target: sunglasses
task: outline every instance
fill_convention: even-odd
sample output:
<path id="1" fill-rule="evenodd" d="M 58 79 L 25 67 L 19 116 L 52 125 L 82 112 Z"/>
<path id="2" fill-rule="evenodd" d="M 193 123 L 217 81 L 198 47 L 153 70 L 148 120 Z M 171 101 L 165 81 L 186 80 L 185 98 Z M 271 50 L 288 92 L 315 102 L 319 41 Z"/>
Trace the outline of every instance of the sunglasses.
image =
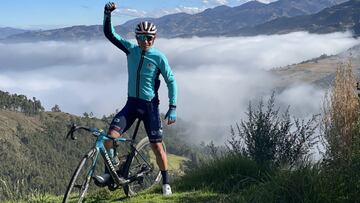
<path id="1" fill-rule="evenodd" d="M 155 37 L 151 35 L 137 35 L 136 38 L 141 41 L 152 41 Z"/>

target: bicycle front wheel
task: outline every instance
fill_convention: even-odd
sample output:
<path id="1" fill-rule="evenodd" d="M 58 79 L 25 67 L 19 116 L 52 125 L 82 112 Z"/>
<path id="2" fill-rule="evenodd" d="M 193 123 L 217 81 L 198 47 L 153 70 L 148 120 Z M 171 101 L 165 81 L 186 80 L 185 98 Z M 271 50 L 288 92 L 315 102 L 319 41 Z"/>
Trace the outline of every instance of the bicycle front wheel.
<path id="1" fill-rule="evenodd" d="M 67 188 L 63 199 L 63 203 L 74 202 L 82 203 L 84 199 L 86 194 L 88 190 L 92 175 L 94 171 L 93 170 L 94 163 L 96 160 L 97 150 L 94 148 L 89 151 L 83 158 L 77 167 L 73 175 Z"/>
<path id="2" fill-rule="evenodd" d="M 156 157 L 152 151 L 150 143 L 147 137 L 141 140 L 136 147 L 137 151 L 133 157 L 129 168 L 125 169 L 125 175 L 126 173 L 128 178 L 139 173 L 145 168 L 149 169 L 147 173 L 144 173 L 143 180 L 141 181 L 135 181 L 127 185 L 123 186 L 124 191 L 127 196 L 134 196 L 139 192 L 148 188 L 159 182 L 161 178 L 161 173 L 159 168 L 156 162 Z M 165 151 L 165 146 L 163 143 L 163 145 Z"/>

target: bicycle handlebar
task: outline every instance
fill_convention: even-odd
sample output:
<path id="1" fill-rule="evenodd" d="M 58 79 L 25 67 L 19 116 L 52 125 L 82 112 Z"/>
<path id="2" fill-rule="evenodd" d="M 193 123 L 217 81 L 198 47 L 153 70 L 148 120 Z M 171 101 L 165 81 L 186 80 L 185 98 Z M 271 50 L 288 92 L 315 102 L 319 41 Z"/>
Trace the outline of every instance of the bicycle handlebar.
<path id="1" fill-rule="evenodd" d="M 78 126 L 74 123 L 72 123 L 69 131 L 66 136 L 66 138 L 67 140 L 70 136 L 72 140 L 76 140 L 77 138 L 74 134 L 74 132 L 80 129 L 83 130 L 85 130 L 91 133 L 93 136 L 98 137 L 102 135 L 111 140 L 116 141 L 123 141 L 127 142 L 128 141 L 132 141 L 132 139 L 125 138 L 119 137 L 121 138 L 114 138 L 110 136 L 101 129 L 97 128 L 91 128 L 83 126 Z"/>
<path id="2" fill-rule="evenodd" d="M 72 140 L 76 140 L 77 138 L 74 134 L 74 132 L 80 129 L 85 130 L 92 133 L 96 137 L 100 135 L 101 131 L 99 129 L 95 128 L 90 128 L 82 126 L 78 126 L 74 123 L 73 122 L 68 133 L 67 134 L 66 139 L 70 138 L 68 137 L 70 136 Z M 109 138 L 112 138 L 108 136 L 106 136 Z"/>
<path id="3" fill-rule="evenodd" d="M 80 129 L 83 130 L 85 130 L 91 133 L 93 136 L 98 137 L 102 135 L 111 140 L 116 141 L 124 141 L 126 142 L 133 141 L 133 139 L 123 138 L 122 137 L 118 138 L 114 138 L 110 136 L 101 129 L 97 128 L 91 128 L 83 126 L 78 126 L 74 123 L 72 123 L 69 131 L 66 136 L 66 138 L 67 140 L 70 136 L 72 140 L 76 140 L 77 138 L 74 134 L 74 132 Z"/>

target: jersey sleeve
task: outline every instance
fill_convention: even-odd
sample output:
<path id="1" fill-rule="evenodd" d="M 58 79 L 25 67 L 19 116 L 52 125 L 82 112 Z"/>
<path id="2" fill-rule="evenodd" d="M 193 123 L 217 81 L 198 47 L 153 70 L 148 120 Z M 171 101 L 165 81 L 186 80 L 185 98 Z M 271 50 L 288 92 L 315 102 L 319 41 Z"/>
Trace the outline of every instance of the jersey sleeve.
<path id="1" fill-rule="evenodd" d="M 162 76 L 163 76 L 168 88 L 169 105 L 171 105 L 176 106 L 177 100 L 177 86 L 176 82 L 175 77 L 173 74 L 167 59 L 165 56 L 163 56 L 160 63 L 160 69 Z"/>
<path id="2" fill-rule="evenodd" d="M 123 51 L 126 55 L 130 54 L 130 51 L 135 45 L 122 37 L 116 33 L 114 27 L 112 26 L 111 19 L 111 15 L 112 14 L 104 12 L 103 30 L 106 37 L 110 41 L 117 47 Z"/>

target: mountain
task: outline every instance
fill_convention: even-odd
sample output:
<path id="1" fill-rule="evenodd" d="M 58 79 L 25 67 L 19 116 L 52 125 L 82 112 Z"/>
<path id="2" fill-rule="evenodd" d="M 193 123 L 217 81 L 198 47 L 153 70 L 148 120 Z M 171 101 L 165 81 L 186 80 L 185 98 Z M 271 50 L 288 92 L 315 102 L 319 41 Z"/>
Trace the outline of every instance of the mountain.
<path id="1" fill-rule="evenodd" d="M 12 35 L 20 34 L 26 32 L 27 32 L 27 30 L 19 29 L 8 27 L 0 27 L 0 39 L 2 39 Z"/>
<path id="2" fill-rule="evenodd" d="M 202 36 L 214 36 L 246 33 L 252 33 L 252 32 L 240 29 L 245 29 L 265 23 L 283 17 L 291 17 L 302 16 L 316 13 L 325 8 L 333 6 L 346 1 L 347 0 L 280 0 L 272 3 L 266 4 L 256 1 L 251 1 L 236 7 L 221 6 L 207 9 L 203 12 L 191 15 L 184 13 L 180 13 L 168 15 L 158 18 L 142 18 L 131 20 L 121 25 L 115 27 L 118 33 L 124 36 L 133 37 L 133 31 L 136 24 L 142 20 L 149 20 L 157 24 L 159 36 L 168 38 L 177 37 Z M 100 25 L 94 25 L 92 26 L 75 26 L 66 28 L 43 31 L 29 32 L 11 36 L 1 41 L 6 42 L 28 41 L 49 40 L 80 40 L 99 39 L 103 38 L 102 30 Z M 289 24 L 298 23 L 289 21 Z"/>
<path id="3" fill-rule="evenodd" d="M 230 36 L 244 35 L 273 34 L 279 34 L 292 32 L 297 31 L 308 31 L 312 33 L 327 33 L 340 31 L 353 30 L 355 35 L 356 36 L 360 36 L 360 0 L 350 0 L 350 1 L 325 9 L 318 13 L 311 15 L 292 17 L 285 17 L 279 18 L 269 22 L 259 25 L 251 27 L 242 28 L 235 31 L 229 35 L 225 33 L 223 34 Z"/>
<path id="4" fill-rule="evenodd" d="M 260 24 L 282 17 L 289 17 L 305 15 L 316 13 L 325 8 L 333 6 L 346 1 L 346 0 L 280 0 L 269 4 L 265 4 L 257 1 L 251 1 L 236 7 L 221 6 L 207 9 L 200 13 L 192 15 L 182 13 L 164 16 L 160 18 L 150 19 L 152 21 L 158 26 L 159 35 L 164 37 L 191 36 L 212 36 L 221 35 L 224 33 L 230 33 L 241 28 Z M 150 20 L 148 19 L 137 19 L 122 25 L 125 27 L 135 27 L 136 23 L 142 20 Z"/>

